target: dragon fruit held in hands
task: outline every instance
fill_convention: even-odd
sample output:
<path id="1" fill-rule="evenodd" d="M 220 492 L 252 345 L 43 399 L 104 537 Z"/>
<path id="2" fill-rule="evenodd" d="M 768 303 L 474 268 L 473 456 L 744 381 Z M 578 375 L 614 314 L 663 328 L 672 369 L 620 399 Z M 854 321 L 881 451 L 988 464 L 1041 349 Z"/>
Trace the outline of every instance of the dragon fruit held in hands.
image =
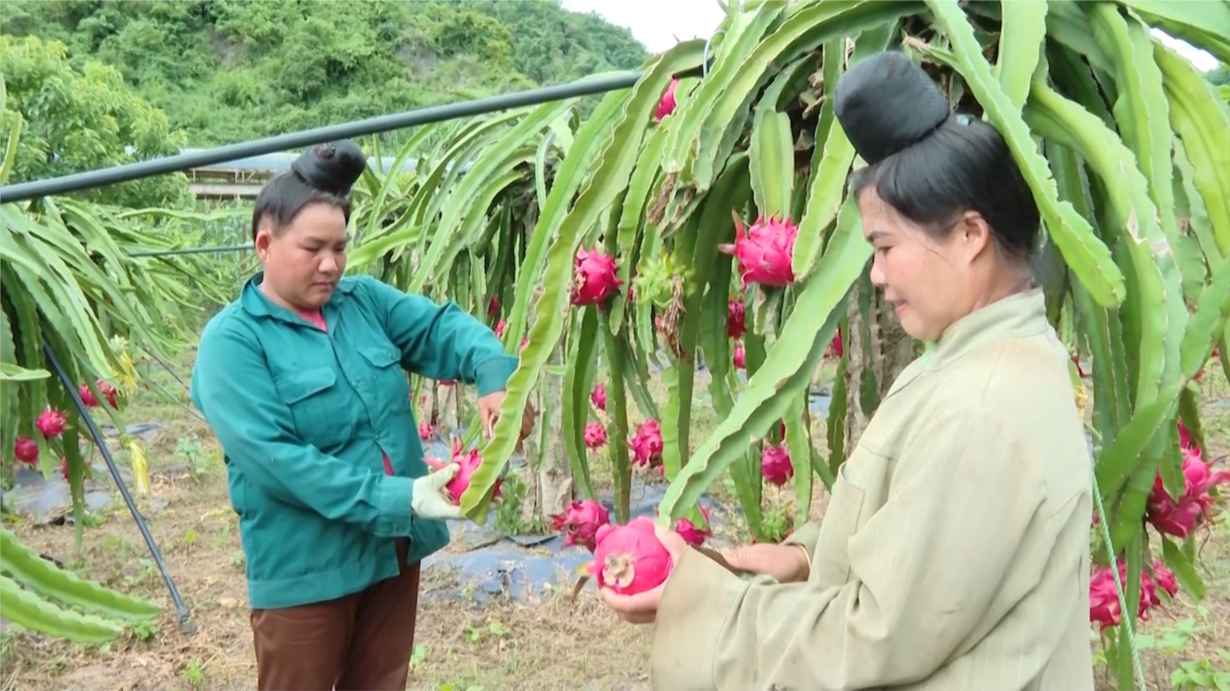
<path id="1" fill-rule="evenodd" d="M 597 530 L 594 561 L 590 566 L 590 574 L 596 579 L 599 588 L 608 588 L 617 594 L 632 595 L 650 590 L 662 584 L 666 579 L 674 565 L 671 555 L 656 536 L 652 519 L 643 516 L 634 519 L 625 525 L 604 525 Z"/>
<path id="2" fill-rule="evenodd" d="M 596 249 L 591 252 L 581 247 L 574 258 L 574 282 L 571 298 L 572 304 L 576 306 L 603 304 L 613 295 L 617 293 L 622 281 L 617 275 L 617 265 L 612 257 Z"/>
<path id="3" fill-rule="evenodd" d="M 445 487 L 452 501 L 459 504 L 461 497 L 469 487 L 471 478 L 482 462 L 481 454 L 477 448 L 465 451 L 459 438 L 454 438 L 452 446 L 452 457 L 450 462 L 457 463 L 459 467 L 457 474 Z M 426 464 L 434 470 L 438 470 L 448 465 L 431 458 L 424 458 Z M 493 498 L 499 498 L 502 480 L 497 480 L 494 486 Z"/>
<path id="4" fill-rule="evenodd" d="M 794 282 L 792 260 L 795 241 L 798 233 L 798 228 L 791 220 L 760 216 L 750 228 L 745 229 L 742 221 L 736 212 L 732 212 L 736 226 L 736 241 L 733 245 L 726 243 L 719 245 L 720 252 L 734 255 L 739 262 L 743 289 L 752 283 L 773 287 L 782 287 Z"/>
<path id="5" fill-rule="evenodd" d="M 601 528 L 609 524 L 609 514 L 606 508 L 594 499 L 588 499 L 578 502 L 573 500 L 562 514 L 556 514 L 552 516 L 554 530 L 566 532 L 562 542 L 563 546 L 582 545 L 592 553 L 596 547 L 596 535 Z"/>

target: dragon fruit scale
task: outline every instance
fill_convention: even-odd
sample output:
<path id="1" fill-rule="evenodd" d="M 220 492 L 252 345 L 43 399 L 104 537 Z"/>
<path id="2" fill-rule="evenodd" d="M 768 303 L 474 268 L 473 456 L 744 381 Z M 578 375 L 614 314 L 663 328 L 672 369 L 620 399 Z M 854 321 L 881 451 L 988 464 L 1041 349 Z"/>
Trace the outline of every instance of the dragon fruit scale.
<path id="1" fill-rule="evenodd" d="M 612 257 L 598 250 L 588 251 L 581 247 L 574 258 L 574 280 L 571 301 L 574 306 L 603 304 L 613 295 L 617 293 L 622 281 L 617 274 L 617 265 Z"/>
<path id="2" fill-rule="evenodd" d="M 633 595 L 650 590 L 662 584 L 666 579 L 674 565 L 671 555 L 658 539 L 651 519 L 643 515 L 624 525 L 605 524 L 597 530 L 594 559 L 589 568 L 599 588 L 607 588 L 620 595 Z"/>
<path id="3" fill-rule="evenodd" d="M 792 258 L 798 227 L 789 218 L 766 217 L 762 215 L 749 227 L 745 228 L 737 213 L 732 211 L 736 227 L 736 241 L 733 245 L 726 243 L 719 245 L 719 250 L 736 258 L 740 267 L 742 286 L 745 290 L 751 282 L 772 287 L 782 287 L 793 283 Z"/>

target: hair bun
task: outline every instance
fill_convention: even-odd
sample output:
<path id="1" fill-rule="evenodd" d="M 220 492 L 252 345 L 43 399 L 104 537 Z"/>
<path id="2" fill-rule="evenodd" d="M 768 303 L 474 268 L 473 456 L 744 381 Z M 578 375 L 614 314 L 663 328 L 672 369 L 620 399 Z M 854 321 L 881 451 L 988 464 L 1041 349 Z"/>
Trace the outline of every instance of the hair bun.
<path id="1" fill-rule="evenodd" d="M 343 196 L 347 195 L 353 185 L 361 175 L 366 165 L 366 160 L 360 148 L 350 140 L 318 144 L 313 146 L 298 157 L 291 165 L 292 170 L 308 184 L 319 190 Z"/>
<path id="2" fill-rule="evenodd" d="M 873 55 L 851 66 L 839 80 L 834 91 L 834 110 L 836 117 L 856 151 L 870 166 L 910 146 L 935 130 L 950 114 L 949 106 L 941 92 L 924 70 L 899 51 L 887 51 Z"/>

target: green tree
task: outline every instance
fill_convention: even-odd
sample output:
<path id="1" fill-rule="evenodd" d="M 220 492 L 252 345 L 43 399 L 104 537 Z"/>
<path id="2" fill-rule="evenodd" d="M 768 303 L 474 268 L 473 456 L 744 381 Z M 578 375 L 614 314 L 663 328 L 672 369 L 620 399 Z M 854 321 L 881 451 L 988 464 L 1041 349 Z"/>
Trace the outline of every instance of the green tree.
<path id="1" fill-rule="evenodd" d="M 0 136 L 6 141 L 19 113 L 24 125 L 9 182 L 20 182 L 74 173 L 178 153 L 186 140 L 184 132 L 172 129 L 164 112 L 152 106 L 125 83 L 117 69 L 88 59 L 79 71 L 68 63 L 66 46 L 58 41 L 45 42 L 34 36 L 19 39 L 0 35 L 0 52 L 7 95 L 0 127 Z M 191 200 L 185 175 L 179 174 L 146 178 L 96 190 L 83 191 L 77 196 L 128 206 L 180 206 Z"/>

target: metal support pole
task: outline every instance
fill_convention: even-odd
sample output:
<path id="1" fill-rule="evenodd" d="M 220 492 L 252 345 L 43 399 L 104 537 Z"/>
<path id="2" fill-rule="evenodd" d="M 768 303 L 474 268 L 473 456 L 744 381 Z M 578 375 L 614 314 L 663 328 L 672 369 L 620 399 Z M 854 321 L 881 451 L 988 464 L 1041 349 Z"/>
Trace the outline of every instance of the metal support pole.
<path id="1" fill-rule="evenodd" d="M 257 140 L 124 165 L 0 187 L 0 203 L 16 202 L 104 186 L 167 173 L 178 172 L 245 158 L 310 146 L 315 144 L 362 136 L 566 99 L 630 88 L 643 76 L 643 72 L 619 72 L 575 81 L 570 83 L 464 102 L 432 107 L 285 134 Z M 700 73 L 700 67 L 688 72 Z"/>
<path id="2" fill-rule="evenodd" d="M 43 341 L 43 351 L 57 376 L 68 392 L 81 418 L 85 423 L 111 474 L 130 512 L 140 531 L 169 591 L 177 611 L 181 633 L 188 634 L 196 633 L 196 625 L 191 618 L 191 614 L 182 599 L 156 543 L 119 473 L 118 468 L 104 440 L 101 432 L 90 415 L 77 390 L 48 343 Z"/>

